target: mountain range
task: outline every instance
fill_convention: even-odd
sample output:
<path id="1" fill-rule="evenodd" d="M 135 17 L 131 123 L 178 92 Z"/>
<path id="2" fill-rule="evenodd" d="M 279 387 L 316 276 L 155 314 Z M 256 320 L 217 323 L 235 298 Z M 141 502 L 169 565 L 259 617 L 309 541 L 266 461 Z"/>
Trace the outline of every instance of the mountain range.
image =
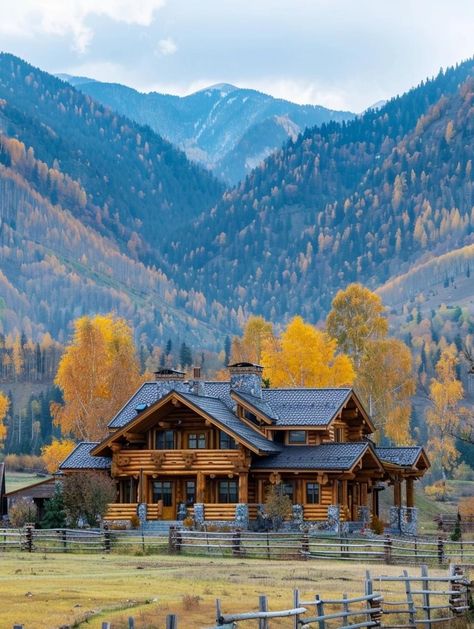
<path id="1" fill-rule="evenodd" d="M 225 188 L 219 180 L 152 129 L 148 122 L 115 112 L 103 98 L 95 101 L 90 92 L 96 83 L 83 79 L 60 80 L 8 54 L 0 54 L 0 290 L 3 332 L 23 329 L 34 336 L 48 330 L 60 340 L 68 334 L 70 321 L 83 313 L 115 310 L 129 319 L 144 342 L 184 339 L 195 347 L 222 348 L 224 335 L 236 331 L 250 313 L 259 313 L 279 324 L 298 312 L 311 321 L 323 320 L 335 291 L 353 281 L 360 281 L 381 292 L 394 317 L 406 312 L 407 304 L 429 303 L 440 286 L 454 303 L 456 281 L 463 286 L 464 305 L 472 310 L 473 289 L 468 281 L 474 260 L 474 212 L 472 161 L 474 150 L 474 63 L 472 59 L 444 71 L 407 92 L 356 117 L 327 121 L 297 131 L 234 187 Z M 209 120 L 209 105 L 231 111 L 245 91 L 222 84 L 175 102 L 194 101 L 193 116 L 202 106 L 202 119 Z M 202 134 L 210 148 L 214 137 L 225 134 L 225 116 L 216 116 Z M 249 144 L 245 159 L 260 146 L 249 131 L 259 127 L 252 124 L 245 133 Z M 98 83 L 98 88 L 122 93 L 123 87 Z M 154 110 L 178 133 L 179 124 Z M 229 153 L 223 149 L 219 164 Z M 189 137 L 191 124 L 181 137 Z"/>
<path id="2" fill-rule="evenodd" d="M 306 128 L 334 120 L 341 121 L 353 118 L 354 113 L 331 110 L 320 106 L 300 105 L 250 89 L 242 89 L 226 83 L 214 85 L 184 97 L 157 93 L 141 93 L 124 85 L 100 82 L 95 80 L 63 74 L 59 76 L 104 105 L 142 124 L 149 125 L 153 130 L 184 151 L 190 160 L 200 163 L 228 184 L 235 184 L 289 139 L 294 139 Z"/>

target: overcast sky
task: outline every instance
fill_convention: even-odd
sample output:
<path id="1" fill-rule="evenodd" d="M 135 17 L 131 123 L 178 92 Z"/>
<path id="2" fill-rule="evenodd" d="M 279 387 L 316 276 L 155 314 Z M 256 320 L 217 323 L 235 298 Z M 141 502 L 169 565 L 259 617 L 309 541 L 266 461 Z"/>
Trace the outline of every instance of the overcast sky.
<path id="1" fill-rule="evenodd" d="M 54 73 L 63 72 L 89 76 L 100 80 L 120 82 L 142 90 L 186 94 L 213 83 L 226 82 L 253 88 L 301 103 L 321 104 L 332 108 L 359 111 L 379 100 L 404 91 L 444 67 L 474 55 L 474 0 L 1 0 L 0 47 Z"/>

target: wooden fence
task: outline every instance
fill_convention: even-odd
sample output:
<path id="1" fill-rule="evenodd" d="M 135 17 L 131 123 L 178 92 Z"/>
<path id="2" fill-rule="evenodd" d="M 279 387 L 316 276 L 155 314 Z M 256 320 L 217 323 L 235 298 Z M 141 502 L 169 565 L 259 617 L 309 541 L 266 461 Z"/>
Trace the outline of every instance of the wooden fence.
<path id="1" fill-rule="evenodd" d="M 474 532 L 474 515 L 466 515 L 460 516 L 456 513 L 439 513 L 434 519 L 440 529 L 444 531 L 453 531 L 458 521 L 461 532 L 465 533 Z"/>
<path id="2" fill-rule="evenodd" d="M 238 613 L 224 613 L 220 600 L 216 601 L 216 624 L 208 629 L 238 629 L 239 623 L 253 621 L 258 629 L 271 629 L 271 619 L 287 618 L 290 624 L 284 625 L 293 629 L 360 629 L 373 627 L 383 629 L 433 629 L 441 622 L 447 627 L 454 621 L 464 620 L 467 627 L 472 606 L 472 585 L 460 566 L 451 565 L 447 576 L 430 576 L 427 567 L 423 565 L 419 576 L 409 575 L 405 569 L 400 576 L 373 576 L 368 570 L 366 574 L 364 593 L 350 597 L 345 593 L 339 598 L 322 597 L 316 594 L 312 599 L 301 600 L 299 591 L 294 589 L 292 607 L 282 610 L 269 610 L 268 599 L 264 594 L 259 597 L 257 610 Z M 178 617 L 171 613 L 166 619 L 163 629 L 178 629 Z M 140 629 L 133 618 L 128 618 L 128 629 Z M 113 623 L 103 621 L 101 629 L 113 629 Z M 187 629 L 189 625 L 184 618 L 182 627 Z M 28 629 L 19 624 L 12 629 Z M 387 591 L 387 585 L 396 587 Z"/>
<path id="3" fill-rule="evenodd" d="M 454 561 L 474 563 L 474 541 L 464 542 L 455 542 L 441 538 L 394 538 L 388 535 L 382 537 L 318 536 L 307 533 L 256 533 L 240 531 L 220 532 L 192 531 L 178 529 L 171 527 L 169 535 L 169 548 L 172 552 L 221 555 L 225 556 L 276 559 L 332 559 L 392 564 L 410 564 L 433 563 L 444 565 Z"/>
<path id="4" fill-rule="evenodd" d="M 328 560 L 361 561 L 365 563 L 410 564 L 433 564 L 446 565 L 452 562 L 474 564 L 474 541 L 462 541 L 456 542 L 442 538 L 401 538 L 388 536 L 366 537 L 311 535 L 307 532 L 280 532 L 256 533 L 237 530 L 224 532 L 194 531 L 171 528 L 169 534 L 146 533 L 139 530 L 120 531 L 100 530 L 52 529 L 45 530 L 26 527 L 22 529 L 0 529 L 0 551 L 17 550 L 29 552 L 55 553 L 59 552 L 84 553 L 133 552 L 139 550 L 146 552 L 167 552 L 268 559 Z"/>

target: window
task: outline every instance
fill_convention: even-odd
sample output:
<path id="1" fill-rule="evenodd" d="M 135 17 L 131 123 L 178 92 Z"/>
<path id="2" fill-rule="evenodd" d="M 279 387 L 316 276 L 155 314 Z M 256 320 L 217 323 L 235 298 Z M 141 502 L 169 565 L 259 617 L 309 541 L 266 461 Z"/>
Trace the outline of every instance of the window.
<path id="1" fill-rule="evenodd" d="M 319 483 L 307 482 L 306 485 L 306 504 L 319 504 L 320 500 L 320 487 Z"/>
<path id="2" fill-rule="evenodd" d="M 283 482 L 281 485 L 281 490 L 283 494 L 283 495 L 288 496 L 288 497 L 293 503 L 294 491 L 294 486 L 292 482 Z"/>
<path id="3" fill-rule="evenodd" d="M 222 480 L 218 482 L 218 503 L 238 503 L 238 488 L 237 481 L 233 480 Z"/>
<path id="4" fill-rule="evenodd" d="M 188 436 L 188 448 L 193 449 L 206 449 L 206 433 L 190 433 Z"/>
<path id="5" fill-rule="evenodd" d="M 219 448 L 222 449 L 236 449 L 237 445 L 235 441 L 232 437 L 227 434 L 223 432 L 219 432 Z"/>
<path id="6" fill-rule="evenodd" d="M 305 444 L 306 442 L 306 431 L 300 430 L 291 430 L 288 434 L 288 443 L 291 444 Z"/>
<path id="7" fill-rule="evenodd" d="M 163 501 L 163 506 L 168 507 L 173 506 L 173 492 L 172 481 L 153 481 L 153 502 Z"/>
<path id="8" fill-rule="evenodd" d="M 336 442 L 344 442 L 345 440 L 345 428 L 343 427 L 336 427 L 334 431 L 334 438 Z"/>
<path id="9" fill-rule="evenodd" d="M 135 503 L 137 498 L 137 481 L 132 478 L 128 478 L 120 481 L 122 492 L 122 496 L 121 503 Z"/>
<path id="10" fill-rule="evenodd" d="M 185 484 L 185 502 L 186 506 L 193 506 L 195 502 L 196 494 L 196 482 L 193 480 L 188 480 Z"/>
<path id="11" fill-rule="evenodd" d="M 248 420 L 255 424 L 259 425 L 259 423 L 255 414 L 245 409 L 243 411 L 243 417 Z"/>
<path id="12" fill-rule="evenodd" d="M 166 430 L 164 431 L 160 431 L 156 433 L 156 449 L 175 449 L 175 434 L 173 430 Z"/>

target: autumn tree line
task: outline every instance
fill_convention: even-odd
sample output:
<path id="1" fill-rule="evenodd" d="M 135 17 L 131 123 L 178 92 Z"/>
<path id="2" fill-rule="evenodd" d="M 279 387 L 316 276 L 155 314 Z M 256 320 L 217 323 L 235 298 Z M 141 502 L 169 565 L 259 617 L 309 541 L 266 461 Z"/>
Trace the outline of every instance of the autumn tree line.
<path id="1" fill-rule="evenodd" d="M 469 468 L 469 458 L 462 446 L 474 442 L 473 412 L 465 400 L 464 388 L 458 373 L 460 355 L 456 343 L 445 343 L 439 354 L 430 381 L 420 379 L 420 368 L 408 344 L 390 335 L 387 312 L 379 296 L 359 284 L 353 284 L 336 294 L 324 326 L 316 326 L 297 315 L 280 329 L 259 315 L 247 319 L 240 336 L 226 339 L 220 357 L 222 362 L 247 361 L 262 364 L 264 385 L 276 387 L 354 387 L 376 425 L 375 442 L 385 445 L 409 445 L 422 442 L 433 461 L 433 480 L 448 478 L 459 463 Z M 206 365 L 206 353 L 198 353 L 193 357 L 190 348 L 182 342 L 177 353 L 170 339 L 164 348 L 136 348 L 132 330 L 125 320 L 111 314 L 80 318 L 75 321 L 73 337 L 60 358 L 54 381 L 58 394 L 41 402 L 47 406 L 51 432 L 48 441 L 41 449 L 43 461 L 49 471 L 54 471 L 79 440 L 100 440 L 105 436 L 108 422 L 142 382 L 153 378 L 152 371 L 160 365 L 188 368 L 199 363 L 209 377 L 226 380 L 228 376 L 226 368 L 215 369 L 210 359 Z M 16 428 L 7 421 L 10 399 L 3 393 L 0 397 L 0 439 L 5 447 Z M 413 397 L 420 388 L 426 392 L 426 413 L 422 422 L 414 426 Z M 31 431 L 39 430 L 32 421 Z"/>

